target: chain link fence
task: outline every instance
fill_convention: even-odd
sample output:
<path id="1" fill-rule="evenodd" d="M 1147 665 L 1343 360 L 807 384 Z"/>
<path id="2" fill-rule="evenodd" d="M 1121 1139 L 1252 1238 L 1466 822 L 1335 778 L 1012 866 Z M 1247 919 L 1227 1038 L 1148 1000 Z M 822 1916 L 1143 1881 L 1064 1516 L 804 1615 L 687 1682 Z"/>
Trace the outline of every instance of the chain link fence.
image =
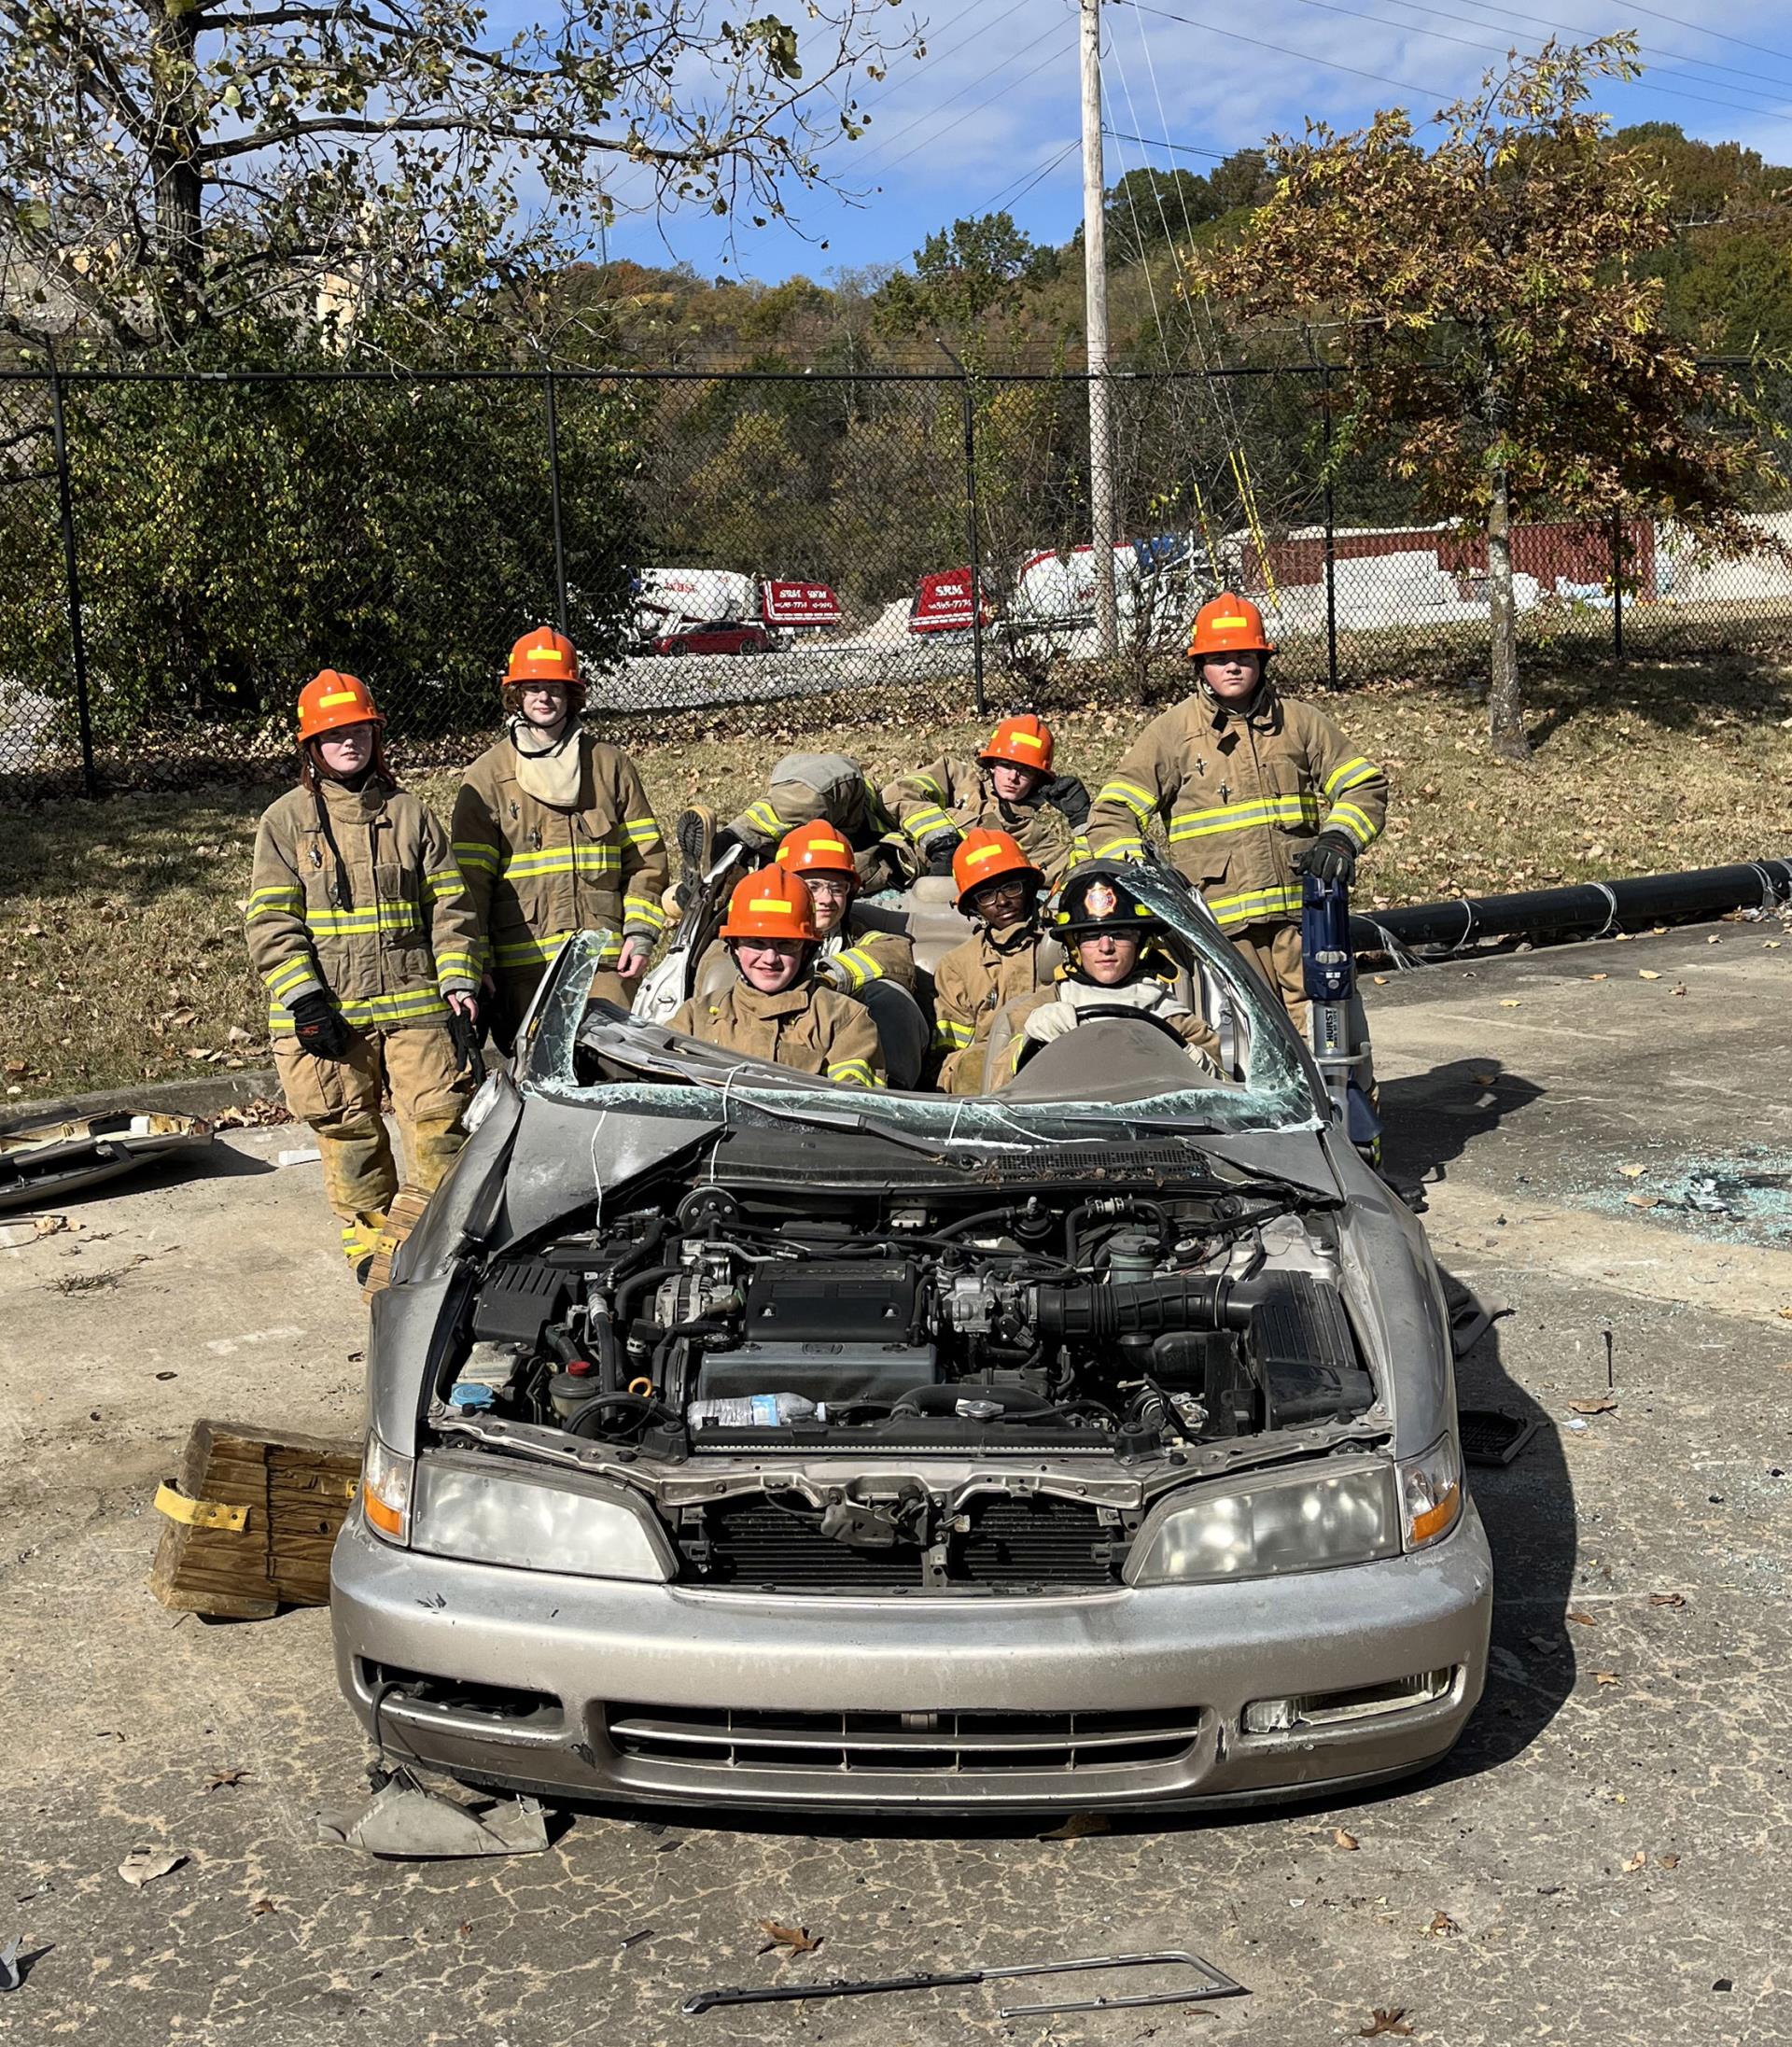
<path id="1" fill-rule="evenodd" d="M 1368 455 L 1329 474 L 1324 371 L 1289 368 L 1114 376 L 1110 385 L 1114 535 L 1111 630 L 1093 548 L 1086 376 L 628 372 L 7 373 L 0 378 L 0 789 L 12 797 L 153 783 L 266 764 L 287 753 L 297 687 L 325 665 L 358 672 L 373 686 L 400 750 L 451 756 L 487 736 L 497 721 L 496 680 L 511 639 L 544 620 L 560 623 L 580 648 L 600 711 L 646 714 L 862 692 L 868 717 L 888 718 L 891 692 L 917 688 L 966 710 L 1149 695 L 1174 684 L 1192 611 L 1220 586 L 1242 587 L 1267 609 L 1291 680 L 1334 686 L 1429 667 L 1485 667 L 1489 611 L 1484 541 L 1420 521 L 1407 496 Z M 1564 519 L 1519 526 L 1513 542 L 1521 632 L 1530 647 L 1593 659 L 1655 650 L 1699 654 L 1792 632 L 1792 487 L 1783 474 L 1761 491 L 1759 554 L 1737 562 L 1705 561 L 1674 528 L 1642 518 L 1602 528 Z M 1771 414 L 1792 414 L 1792 379 L 1757 392 Z"/>

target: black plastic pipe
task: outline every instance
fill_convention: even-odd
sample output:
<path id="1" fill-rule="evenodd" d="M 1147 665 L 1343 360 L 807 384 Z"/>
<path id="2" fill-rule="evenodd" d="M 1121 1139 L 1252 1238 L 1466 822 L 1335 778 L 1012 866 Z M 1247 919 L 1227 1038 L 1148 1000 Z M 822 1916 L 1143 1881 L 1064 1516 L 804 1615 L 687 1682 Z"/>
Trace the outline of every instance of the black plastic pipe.
<path id="1" fill-rule="evenodd" d="M 1743 908 L 1773 909 L 1792 899 L 1792 862 L 1766 860 L 1757 862 L 1500 895 L 1414 905 L 1351 917 L 1351 940 L 1358 952 L 1379 953 L 1423 945 L 1464 948 L 1482 939 L 1507 937 L 1553 938 L 1589 936 L 1717 915 Z"/>

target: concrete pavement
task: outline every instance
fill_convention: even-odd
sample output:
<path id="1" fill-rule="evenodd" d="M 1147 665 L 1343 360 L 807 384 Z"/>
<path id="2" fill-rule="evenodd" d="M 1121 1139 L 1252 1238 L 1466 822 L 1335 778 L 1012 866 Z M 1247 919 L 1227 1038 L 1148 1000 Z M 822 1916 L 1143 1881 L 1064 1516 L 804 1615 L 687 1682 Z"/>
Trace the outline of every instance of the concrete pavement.
<path id="1" fill-rule="evenodd" d="M 544 1858 L 471 1864 L 382 1865 L 313 1843 L 309 1814 L 357 1799 L 363 1748 L 335 1693 L 323 1612 L 218 1627 L 164 1612 L 146 1590 L 160 1523 L 147 1502 L 198 1413 L 349 1435 L 359 1426 L 362 1314 L 332 1249 L 315 1165 L 274 1166 L 301 1132 L 234 1132 L 213 1164 L 69 1208 L 86 1227 L 0 1255 L 0 1365 L 10 1409 L 0 1490 L 1 1812 L 0 1937 L 35 1956 L 23 1989 L 0 1999 L 0 2031 L 31 2041 L 96 2029 L 118 2047 L 186 2040 L 291 2047 L 356 2035 L 398 2047 L 676 2040 L 856 2042 L 1353 2040 L 1383 2009 L 1432 2041 L 1768 2041 L 1792 2029 L 1783 1959 L 1792 1921 L 1785 1721 L 1792 1367 L 1792 1236 L 1776 1208 L 1786 1130 L 1792 949 L 1765 950 L 1778 931 L 1729 926 L 1411 974 L 1369 990 L 1395 1169 L 1435 1171 L 1427 1223 L 1445 1266 L 1513 1307 L 1462 1369 L 1464 1403 L 1513 1405 L 1545 1424 L 1518 1465 L 1474 1479 L 1500 1569 L 1493 1680 L 1463 1746 L 1436 1776 L 1344 1806 L 1039 1841 L 1030 1830 L 718 1829 L 581 1816 Z M 701 1985 L 889 1972 L 1152 1946 L 1194 1947 L 1251 1986 L 1234 2004 L 1001 2023 L 989 1989 L 682 2018 L 681 1998 Z M 137 1844 L 187 1856 L 175 1872 L 134 1891 L 115 1872 Z M 760 1918 L 805 1926 L 824 1942 L 814 1956 L 761 1956 Z M 1570 1403 L 1605 1395 L 1609 1331 L 1617 1409 L 1584 1417 Z"/>

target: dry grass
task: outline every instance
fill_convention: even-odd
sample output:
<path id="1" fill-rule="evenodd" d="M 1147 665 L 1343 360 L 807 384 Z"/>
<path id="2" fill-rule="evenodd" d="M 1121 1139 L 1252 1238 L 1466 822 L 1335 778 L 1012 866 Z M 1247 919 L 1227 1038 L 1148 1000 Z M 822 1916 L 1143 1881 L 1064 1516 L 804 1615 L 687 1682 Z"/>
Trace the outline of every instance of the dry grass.
<path id="1" fill-rule="evenodd" d="M 1537 669 L 1529 685 L 1539 751 L 1522 769 L 1495 762 L 1484 743 L 1480 704 L 1465 690 L 1438 682 L 1390 683 L 1319 698 L 1361 750 L 1386 764 L 1395 787 L 1390 828 L 1364 867 L 1360 895 L 1380 904 L 1685 868 L 1780 853 L 1792 832 L 1792 668 L 1741 658 L 1725 662 L 1636 664 L 1623 672 Z M 244 954 L 240 920 L 257 814 L 277 791 L 267 786 L 60 805 L 7 815 L 0 837 L 0 1057 L 12 1102 L 259 1060 L 264 1043 L 261 1005 Z M 777 754 L 798 748 L 855 753 L 879 780 L 945 751 L 973 750 L 986 728 L 915 698 L 886 706 L 883 722 L 867 734 L 844 699 L 794 705 L 744 731 L 741 713 L 721 713 L 686 737 L 640 731 L 627 736 L 663 822 L 700 793 L 727 816 L 743 805 Z M 1099 783 L 1141 722 L 1139 712 L 1105 708 L 1052 713 L 1062 764 Z M 412 777 L 412 787 L 445 812 L 455 777 L 433 770 Z"/>

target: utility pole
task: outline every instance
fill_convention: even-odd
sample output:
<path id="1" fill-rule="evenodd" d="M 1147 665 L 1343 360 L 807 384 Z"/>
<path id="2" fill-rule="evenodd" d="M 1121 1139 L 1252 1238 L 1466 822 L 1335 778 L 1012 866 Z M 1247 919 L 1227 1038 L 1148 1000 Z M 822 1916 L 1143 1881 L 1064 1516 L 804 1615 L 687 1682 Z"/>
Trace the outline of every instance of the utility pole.
<path id="1" fill-rule="evenodd" d="M 1085 327 L 1088 382 L 1092 537 L 1098 641 L 1100 657 L 1111 661 L 1117 656 L 1118 641 L 1113 555 L 1114 524 L 1109 404 L 1107 290 L 1105 268 L 1104 190 L 1099 52 L 1099 0 L 1079 0 L 1085 289 Z"/>

